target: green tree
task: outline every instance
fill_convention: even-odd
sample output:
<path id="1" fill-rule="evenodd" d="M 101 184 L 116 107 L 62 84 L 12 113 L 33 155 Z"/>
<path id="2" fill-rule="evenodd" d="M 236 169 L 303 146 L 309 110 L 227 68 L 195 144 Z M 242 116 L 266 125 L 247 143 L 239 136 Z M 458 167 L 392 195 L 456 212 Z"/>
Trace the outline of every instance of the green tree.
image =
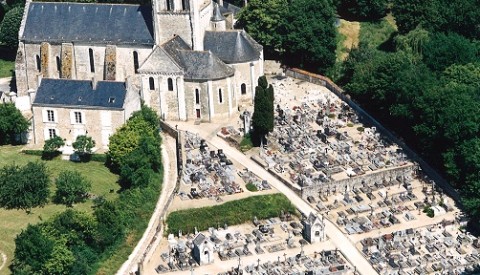
<path id="1" fill-rule="evenodd" d="M 388 0 L 341 0 L 337 10 L 342 17 L 346 17 L 350 19 L 354 19 L 355 21 L 364 20 L 378 20 L 386 15 L 388 5 L 390 1 Z"/>
<path id="2" fill-rule="evenodd" d="M 0 206 L 9 209 L 20 209 L 27 210 L 28 213 L 31 208 L 44 205 L 48 202 L 50 178 L 49 180 L 47 169 L 44 163 L 36 163 L 30 162 L 25 165 L 26 166 L 20 167 L 14 164 L 5 166 L 0 170 Z"/>
<path id="3" fill-rule="evenodd" d="M 252 134 L 254 143 L 258 145 L 262 141 L 264 140 L 265 135 L 272 131 L 274 127 L 274 105 L 273 101 L 274 93 L 273 88 L 271 84 L 269 86 L 265 76 L 261 76 L 258 80 L 258 85 L 255 89 L 254 108 L 254 112 L 252 116 L 252 124 L 253 132 Z"/>
<path id="4" fill-rule="evenodd" d="M 43 232 L 41 225 L 33 225 L 29 224 L 15 239 L 15 246 L 14 259 L 12 262 L 12 274 L 41 274 L 45 261 L 46 263 L 51 254 L 55 245 L 54 241 Z"/>
<path id="5" fill-rule="evenodd" d="M 97 224 L 95 240 L 96 245 L 101 249 L 103 249 L 113 244 L 123 237 L 126 231 L 126 227 L 124 222 L 124 218 L 121 212 L 117 206 L 112 202 L 108 201 L 104 201 L 103 203 L 97 206 L 94 211 L 94 215 L 97 221 Z"/>
<path id="6" fill-rule="evenodd" d="M 23 116 L 13 103 L 5 103 L 0 105 L 0 144 L 13 143 L 17 142 L 19 136 L 27 131 L 30 124 Z"/>
<path id="7" fill-rule="evenodd" d="M 432 22 L 436 16 L 436 20 L 440 20 L 441 18 L 438 13 L 439 0 L 428 1 L 418 0 L 393 0 L 392 12 L 395 18 L 396 23 L 398 30 L 400 34 L 405 34 L 416 28 L 419 25 L 424 28 L 430 29 L 437 29 L 432 25 L 436 22 Z"/>
<path id="8" fill-rule="evenodd" d="M 241 10 L 238 16 L 236 27 L 245 29 L 256 41 L 263 45 L 267 56 L 271 55 L 276 56 L 282 51 L 284 29 L 285 23 L 285 16 L 288 10 L 288 5 L 286 0 L 253 0 L 248 1 L 248 5 Z"/>
<path id="9" fill-rule="evenodd" d="M 283 47 L 285 51 L 284 57 L 287 65 L 300 67 L 314 72 L 325 73 L 327 69 L 335 63 L 336 38 L 335 19 L 335 12 L 333 4 L 330 0 L 313 1 L 309 0 L 293 0 L 290 5 L 288 12 L 286 16 L 285 33 Z"/>
<path id="10" fill-rule="evenodd" d="M 13 8 L 6 13 L 4 18 L 0 26 L 0 42 L 7 47 L 11 49 L 16 49 L 18 46 L 18 35 L 21 22 L 23 16 L 24 6 L 18 6 Z"/>
<path id="11" fill-rule="evenodd" d="M 69 170 L 61 172 L 56 180 L 55 179 L 56 188 L 54 200 L 58 203 L 64 204 L 70 207 L 75 203 L 82 202 L 86 200 L 88 196 L 88 193 L 91 189 L 91 183 L 86 179 L 77 171 L 67 171 Z"/>
<path id="12" fill-rule="evenodd" d="M 81 160 L 89 160 L 89 156 L 90 158 L 92 151 L 92 147 L 93 149 L 95 145 L 95 141 L 92 138 L 92 137 L 84 135 L 78 135 L 75 142 L 73 142 L 72 147 L 74 148 L 75 152 L 79 156 Z"/>
<path id="13" fill-rule="evenodd" d="M 59 155 L 60 153 L 58 150 L 65 144 L 63 139 L 59 136 L 55 136 L 55 137 L 49 139 L 45 141 L 45 143 L 43 149 L 42 159 L 50 160 Z"/>
<path id="14" fill-rule="evenodd" d="M 141 137 L 147 135 L 160 141 L 158 129 L 158 116 L 149 107 L 143 106 L 141 110 L 132 114 L 132 117 L 128 120 L 126 124 L 119 128 L 115 134 L 110 137 L 109 150 L 107 153 L 109 159 L 113 170 L 118 170 L 123 165 L 122 161 L 124 157 L 137 148 L 139 145 Z"/>
<path id="15" fill-rule="evenodd" d="M 433 71 L 442 71 L 449 66 L 453 64 L 460 65 L 478 61 L 478 46 L 468 40 L 464 37 L 455 33 L 444 34 L 442 33 L 435 33 L 423 47 L 423 53 L 424 61 Z"/>

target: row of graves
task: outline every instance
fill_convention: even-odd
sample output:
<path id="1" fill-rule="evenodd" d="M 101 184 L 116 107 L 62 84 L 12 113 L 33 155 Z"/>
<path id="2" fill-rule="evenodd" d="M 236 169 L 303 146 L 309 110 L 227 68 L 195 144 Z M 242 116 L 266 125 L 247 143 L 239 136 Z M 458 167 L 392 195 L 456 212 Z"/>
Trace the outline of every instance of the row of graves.
<path id="1" fill-rule="evenodd" d="M 415 229 L 408 229 L 394 232 L 375 238 L 366 238 L 361 241 L 361 248 L 363 253 L 377 271 L 381 274 L 459 274 L 466 271 L 471 271 L 480 266 L 479 242 L 477 238 L 469 234 L 464 234 L 458 230 L 458 225 L 453 221 L 442 221 L 441 223 Z"/>
<path id="2" fill-rule="evenodd" d="M 161 254 L 161 263 L 155 269 L 157 273 L 163 273 L 179 271 L 198 270 L 202 267 L 210 264 L 225 267 L 225 271 L 219 274 L 353 274 L 351 266 L 338 250 L 315 250 L 314 244 L 325 241 L 324 226 L 323 220 L 318 216 L 312 213 L 308 216 L 304 216 L 299 220 L 296 216 L 281 212 L 280 217 L 263 220 L 253 219 L 251 223 L 229 227 L 226 223 L 223 227 L 211 228 L 204 232 L 199 232 L 195 229 L 194 234 L 183 235 L 181 231 L 176 238 L 172 233 L 168 237 L 168 249 Z"/>
<path id="3" fill-rule="evenodd" d="M 220 196 L 240 193 L 244 191 L 239 182 L 250 183 L 254 184 L 258 190 L 266 190 L 271 188 L 267 182 L 262 180 L 252 173 L 245 169 L 239 169 L 227 158 L 222 149 L 214 148 L 196 134 L 189 132 L 185 132 L 184 137 L 184 152 L 185 158 L 181 177 L 183 185 L 179 193 L 180 199 L 191 199 L 208 198 L 220 200 Z"/>
<path id="4" fill-rule="evenodd" d="M 439 216 L 454 210 L 451 199 L 443 196 L 435 190 L 433 185 L 426 183 L 421 184 L 422 177 L 415 177 L 413 181 L 404 183 L 398 180 L 392 181 L 385 181 L 380 184 L 366 184 L 360 188 L 346 189 L 343 194 L 332 194 L 330 197 L 333 202 L 328 204 L 322 201 L 316 202 L 313 197 L 309 197 L 308 201 L 313 204 L 335 222 L 346 234 L 360 234 L 372 231 L 378 229 L 387 228 L 394 225 L 414 222 L 422 216 L 425 218 L 423 211 L 427 205 L 433 209 L 435 216 Z"/>
<path id="5" fill-rule="evenodd" d="M 381 137 L 375 127 L 365 128 L 359 122 L 358 116 L 348 105 L 332 94 L 319 94 L 316 101 L 303 102 L 291 108 L 277 105 L 274 131 L 268 135 L 267 150 L 261 150 L 258 157 L 273 171 L 286 180 L 302 189 L 302 196 L 305 200 L 309 196 L 327 196 L 332 193 L 344 190 L 347 185 L 351 187 L 370 181 L 377 182 L 386 176 L 395 178 L 400 177 L 412 170 L 412 165 L 398 146 L 389 142 Z"/>

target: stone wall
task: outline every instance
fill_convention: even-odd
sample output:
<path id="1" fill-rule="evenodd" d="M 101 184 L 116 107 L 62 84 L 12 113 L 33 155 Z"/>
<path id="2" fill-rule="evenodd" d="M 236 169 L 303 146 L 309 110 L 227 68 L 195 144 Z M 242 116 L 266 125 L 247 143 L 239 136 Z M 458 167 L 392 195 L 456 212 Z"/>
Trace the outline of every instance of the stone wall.
<path id="1" fill-rule="evenodd" d="M 390 182 L 390 181 L 395 179 L 404 177 L 408 175 L 412 176 L 414 168 L 414 164 L 408 164 L 406 165 L 385 170 L 345 179 L 326 183 L 322 184 L 317 184 L 310 186 L 306 186 L 302 187 L 301 195 L 303 199 L 307 199 L 308 196 L 318 197 L 319 193 L 324 193 L 327 189 L 332 188 L 336 189 L 337 192 L 343 192 L 348 185 L 349 190 L 352 190 L 352 188 L 358 188 L 362 187 L 364 183 L 372 185 L 376 182 L 381 183 L 384 181 Z"/>
<path id="2" fill-rule="evenodd" d="M 162 11 L 156 14 L 156 26 L 161 26 L 155 29 L 156 39 L 156 44 L 161 45 L 172 38 L 176 35 L 180 36 L 184 41 L 192 47 L 192 30 L 190 22 L 190 16 L 189 12 L 184 11 L 176 12 L 168 12 Z"/>

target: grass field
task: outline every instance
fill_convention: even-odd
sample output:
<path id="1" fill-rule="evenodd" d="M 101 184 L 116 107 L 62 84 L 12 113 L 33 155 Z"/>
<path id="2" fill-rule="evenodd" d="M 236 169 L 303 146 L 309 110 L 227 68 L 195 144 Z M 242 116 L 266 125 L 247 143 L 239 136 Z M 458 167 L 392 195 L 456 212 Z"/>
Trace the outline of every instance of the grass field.
<path id="1" fill-rule="evenodd" d="M 7 77 L 13 77 L 14 67 L 15 62 L 13 61 L 6 60 L 0 59 L 0 78 Z"/>
<path id="2" fill-rule="evenodd" d="M 200 231 L 226 223 L 230 225 L 240 224 L 252 220 L 255 215 L 259 219 L 264 219 L 279 216 L 282 210 L 287 212 L 294 213 L 295 208 L 284 194 L 277 194 L 254 196 L 244 199 L 227 202 L 217 206 L 190 209 L 177 211 L 170 213 L 167 218 L 168 229 L 168 233 L 177 234 L 181 229 L 183 233 L 193 233 L 195 227 Z"/>
<path id="3" fill-rule="evenodd" d="M 358 46 L 359 40 L 360 22 L 352 22 L 341 19 L 339 29 L 338 27 L 337 47 L 336 51 L 337 61 L 344 61 L 348 55 L 349 50 Z"/>
<path id="4" fill-rule="evenodd" d="M 42 208 L 33 208 L 31 214 L 27 214 L 24 210 L 10 210 L 0 209 L 0 250 L 4 252 L 8 257 L 7 264 L 0 272 L 0 274 L 9 274 L 8 266 L 13 258 L 14 248 L 14 240 L 17 234 L 30 223 L 34 224 L 47 219 L 65 210 L 66 206 L 50 203 Z M 75 163 L 58 159 L 45 162 L 52 176 L 52 184 L 56 176 L 63 170 L 76 170 L 92 182 L 92 193 L 96 195 L 103 195 L 109 200 L 115 199 L 118 196 L 116 192 L 110 193 L 111 188 L 116 191 L 120 188 L 117 182 L 118 176 L 109 172 L 109 171 L 103 164 L 98 162 L 80 163 Z M 29 161 L 41 161 L 39 156 L 25 155 L 21 153 L 22 146 L 0 146 L 0 168 L 5 165 L 14 163 L 20 165 L 26 164 Z M 74 205 L 74 209 L 91 212 L 92 201 L 88 200 L 87 202 Z M 52 185 L 52 194 L 54 189 Z"/>

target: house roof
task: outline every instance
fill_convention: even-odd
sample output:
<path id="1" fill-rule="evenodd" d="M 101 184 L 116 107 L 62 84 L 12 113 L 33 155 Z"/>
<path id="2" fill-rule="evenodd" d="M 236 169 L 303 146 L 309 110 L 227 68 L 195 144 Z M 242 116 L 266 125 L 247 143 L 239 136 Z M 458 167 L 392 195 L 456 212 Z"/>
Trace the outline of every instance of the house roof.
<path id="1" fill-rule="evenodd" d="M 184 72 L 181 67 L 175 63 L 173 59 L 169 55 L 162 47 L 155 47 L 151 54 L 147 58 L 139 68 L 137 72 L 144 73 L 169 73 L 180 74 Z"/>
<path id="2" fill-rule="evenodd" d="M 184 40 L 177 36 L 162 45 L 165 50 L 184 71 L 184 78 L 188 80 L 213 80 L 225 78 L 233 75 L 235 71 L 223 62 L 210 51 L 195 51 L 191 50 Z"/>
<path id="3" fill-rule="evenodd" d="M 206 240 L 207 240 L 206 236 L 202 233 L 198 233 L 196 237 L 195 237 L 193 241 L 194 245 L 199 246 Z"/>
<path id="4" fill-rule="evenodd" d="M 38 88 L 33 105 L 38 105 L 85 108 L 123 109 L 124 102 L 126 95 L 126 87 L 124 82 L 104 81 L 99 81 L 94 89 L 92 81 L 84 80 L 54 79 L 44 78 Z"/>
<path id="5" fill-rule="evenodd" d="M 226 63 L 240 63 L 254 61 L 259 59 L 263 47 L 256 42 L 244 31 L 206 31 L 204 38 L 204 49 L 212 52 L 213 53 Z"/>
<path id="6" fill-rule="evenodd" d="M 29 42 L 77 42 L 100 43 L 127 44 L 137 44 L 154 45 L 153 31 L 152 8 L 148 6 L 113 4 L 59 3 L 37 2 L 32 2 L 28 7 L 27 16 L 24 30 L 20 39 Z"/>

